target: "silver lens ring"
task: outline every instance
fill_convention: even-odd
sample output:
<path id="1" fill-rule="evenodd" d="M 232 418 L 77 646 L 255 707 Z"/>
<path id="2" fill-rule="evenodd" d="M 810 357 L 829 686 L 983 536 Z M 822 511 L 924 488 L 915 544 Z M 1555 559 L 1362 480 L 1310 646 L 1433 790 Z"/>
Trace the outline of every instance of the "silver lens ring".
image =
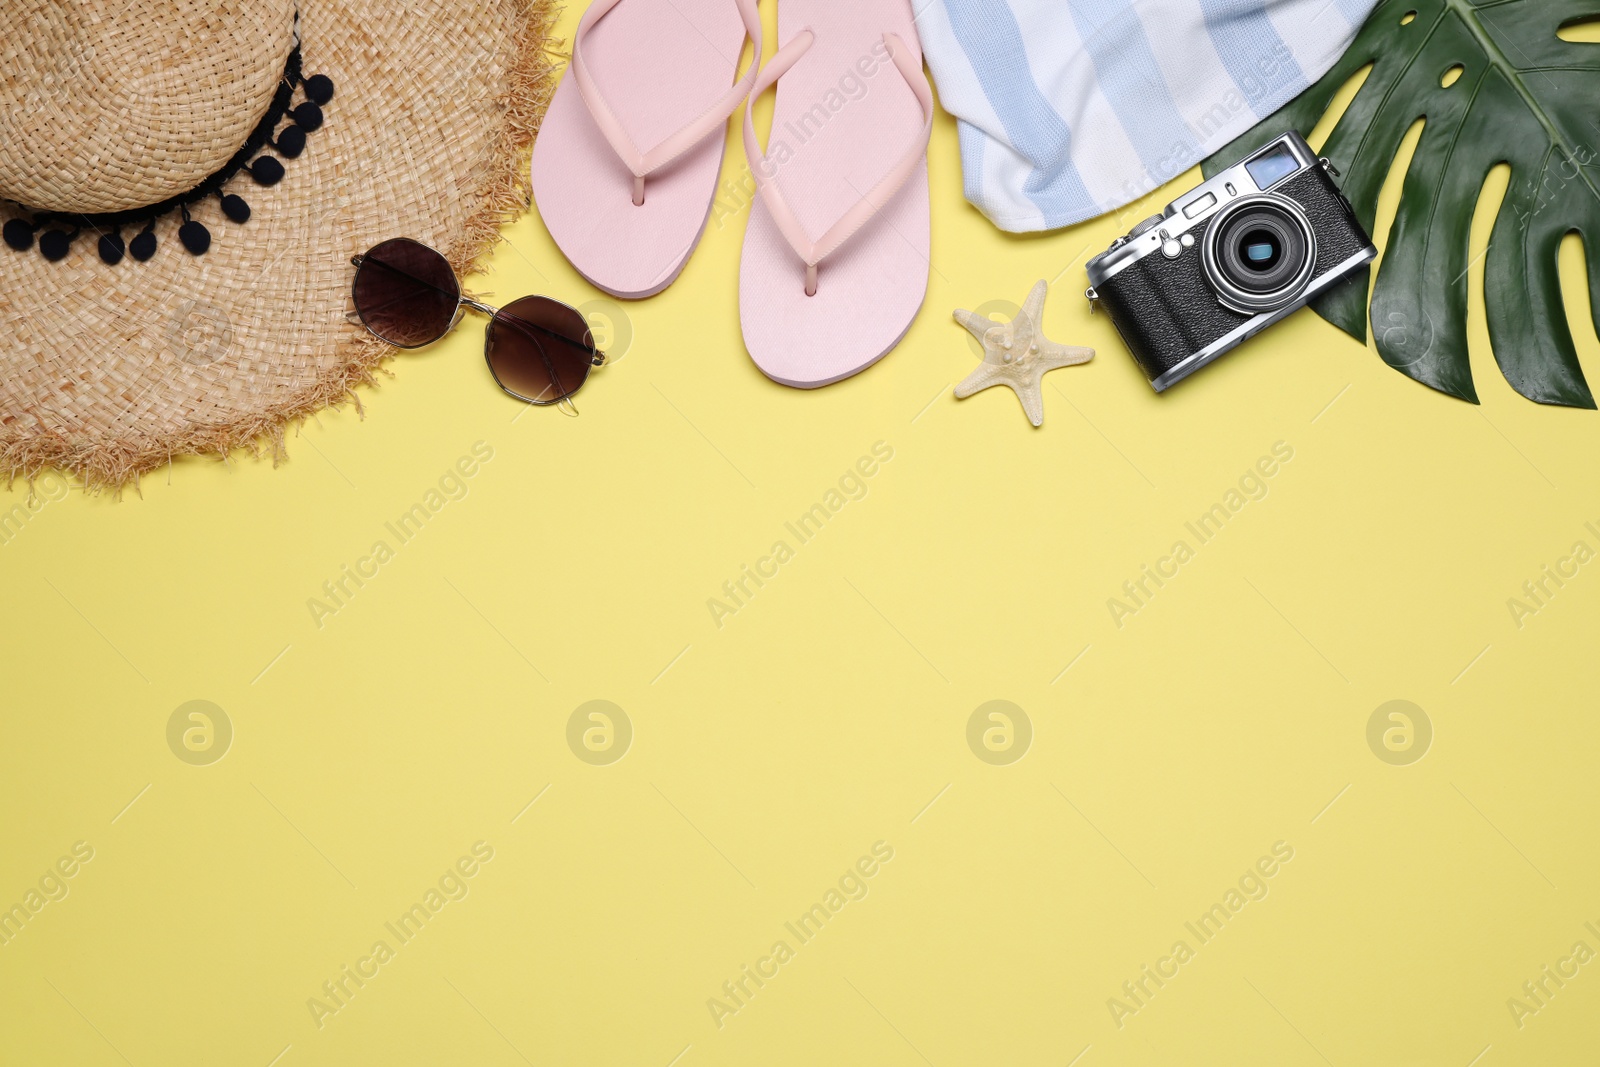
<path id="1" fill-rule="evenodd" d="M 1269 193 L 1240 198 L 1219 211 L 1208 227 L 1202 245 L 1202 259 L 1207 278 L 1223 305 L 1241 313 L 1251 315 L 1277 310 L 1293 303 L 1305 290 L 1312 278 L 1317 257 L 1317 244 L 1315 231 L 1300 205 L 1284 196 Z M 1268 290 L 1257 290 L 1237 284 L 1223 268 L 1221 242 L 1234 236 L 1232 222 L 1247 213 L 1260 213 L 1289 224 L 1305 243 L 1302 261 L 1287 281 Z"/>

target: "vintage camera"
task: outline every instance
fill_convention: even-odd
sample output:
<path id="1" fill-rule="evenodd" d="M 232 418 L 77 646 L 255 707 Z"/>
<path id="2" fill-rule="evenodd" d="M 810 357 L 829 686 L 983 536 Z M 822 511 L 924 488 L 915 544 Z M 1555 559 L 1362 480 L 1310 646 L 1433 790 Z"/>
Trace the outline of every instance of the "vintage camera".
<path id="1" fill-rule="evenodd" d="M 1202 184 L 1132 230 L 1087 264 L 1091 304 L 1104 308 L 1154 388 L 1160 392 L 1291 313 L 1376 257 L 1376 249 L 1333 179 L 1338 174 L 1327 160 L 1319 159 L 1300 135 L 1292 131 Z"/>

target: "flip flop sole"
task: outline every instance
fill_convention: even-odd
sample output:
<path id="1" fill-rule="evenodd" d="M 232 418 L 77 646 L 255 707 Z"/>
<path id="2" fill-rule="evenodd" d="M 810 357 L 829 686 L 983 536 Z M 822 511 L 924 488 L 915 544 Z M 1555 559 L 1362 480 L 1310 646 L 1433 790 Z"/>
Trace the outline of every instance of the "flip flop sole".
<path id="1" fill-rule="evenodd" d="M 740 275 L 740 312 L 746 348 L 758 368 L 775 382 L 813 389 L 845 379 L 873 365 L 901 342 L 927 293 L 931 221 L 925 161 L 880 213 L 820 264 L 816 296 L 805 296 L 805 265 L 784 239 L 761 197 L 754 201 L 745 240 Z M 921 132 L 924 120 L 921 106 L 890 58 L 882 37 L 892 32 L 914 50 L 918 39 L 907 0 L 779 0 L 780 43 L 809 28 L 816 42 L 778 82 L 767 152 L 785 196 L 808 234 L 821 235 L 873 188 Z"/>

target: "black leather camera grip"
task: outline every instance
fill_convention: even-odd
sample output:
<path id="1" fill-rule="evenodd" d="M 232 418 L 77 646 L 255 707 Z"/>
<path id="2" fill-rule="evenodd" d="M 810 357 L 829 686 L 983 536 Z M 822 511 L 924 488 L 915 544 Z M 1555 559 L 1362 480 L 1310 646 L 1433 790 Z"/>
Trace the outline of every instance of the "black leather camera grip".
<path id="1" fill-rule="evenodd" d="M 1098 288 L 1099 305 L 1106 310 L 1146 377 L 1153 381 L 1216 340 L 1252 318 L 1222 306 L 1205 277 L 1199 245 L 1209 227 L 1209 222 L 1193 230 L 1197 244 L 1172 261 L 1159 253 L 1151 253 L 1128 265 Z"/>

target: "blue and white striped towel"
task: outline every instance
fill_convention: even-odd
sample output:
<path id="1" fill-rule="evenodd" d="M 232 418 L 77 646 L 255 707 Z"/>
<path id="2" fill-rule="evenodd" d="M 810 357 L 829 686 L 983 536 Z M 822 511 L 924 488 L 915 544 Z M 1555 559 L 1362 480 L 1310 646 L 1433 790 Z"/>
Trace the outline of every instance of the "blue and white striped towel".
<path id="1" fill-rule="evenodd" d="M 915 0 L 920 37 L 944 107 L 958 118 L 966 197 L 1001 229 L 1020 233 L 1066 226 L 1121 207 L 1172 179 L 1279 109 L 1328 70 L 1347 48 L 1377 0 Z"/>

